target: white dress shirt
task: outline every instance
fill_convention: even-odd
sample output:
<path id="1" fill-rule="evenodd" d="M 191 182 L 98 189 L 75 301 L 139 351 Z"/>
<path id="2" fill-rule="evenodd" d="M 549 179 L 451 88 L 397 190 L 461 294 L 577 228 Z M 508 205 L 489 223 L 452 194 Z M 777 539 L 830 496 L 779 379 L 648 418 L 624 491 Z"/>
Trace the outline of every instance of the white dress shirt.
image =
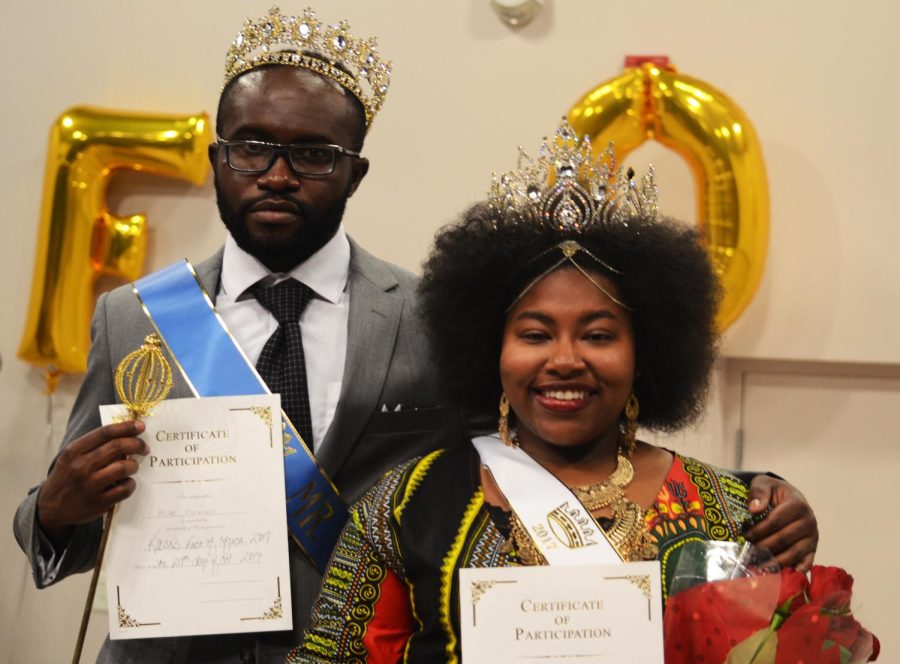
<path id="1" fill-rule="evenodd" d="M 349 309 L 349 293 L 347 289 L 350 266 L 350 244 L 342 227 L 335 236 L 318 251 L 288 273 L 273 273 L 255 258 L 241 249 L 230 235 L 226 238 L 220 282 L 215 303 L 217 310 L 250 361 L 255 365 L 264 346 L 279 325 L 274 316 L 258 302 L 248 290 L 261 279 L 275 283 L 293 277 L 307 286 L 317 294 L 308 304 L 300 320 L 312 421 L 314 451 L 319 450 L 333 419 L 340 394 L 345 363 Z"/>

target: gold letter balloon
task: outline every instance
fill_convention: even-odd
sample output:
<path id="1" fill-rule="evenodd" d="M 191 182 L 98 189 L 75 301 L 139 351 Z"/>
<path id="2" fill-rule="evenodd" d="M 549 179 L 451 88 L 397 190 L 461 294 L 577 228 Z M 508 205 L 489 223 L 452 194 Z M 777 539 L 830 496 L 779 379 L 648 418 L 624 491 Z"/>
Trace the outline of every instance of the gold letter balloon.
<path id="1" fill-rule="evenodd" d="M 48 368 L 48 387 L 52 392 L 52 373 L 85 371 L 89 346 L 89 325 L 94 303 L 94 282 L 99 275 L 108 275 L 128 281 L 140 277 L 146 252 L 146 218 L 142 213 L 119 218 L 107 209 L 105 198 L 110 177 L 116 169 L 131 169 L 203 184 L 208 171 L 207 146 L 211 138 L 207 114 L 187 116 L 153 115 L 79 107 L 64 112 L 51 128 L 31 293 L 27 321 L 18 354 L 25 361 Z"/>
<path id="2" fill-rule="evenodd" d="M 683 157 L 695 175 L 699 224 L 708 242 L 709 252 L 725 289 L 717 319 L 719 329 L 724 330 L 737 319 L 752 299 L 763 273 L 768 237 L 769 209 L 767 180 L 761 149 L 754 129 L 741 109 L 723 93 L 703 81 L 679 73 L 670 67 L 653 62 L 642 62 L 587 93 L 569 112 L 569 120 L 578 133 L 588 135 L 596 146 L 615 141 L 617 159 L 621 162 L 627 154 L 648 139 L 655 139 Z"/>

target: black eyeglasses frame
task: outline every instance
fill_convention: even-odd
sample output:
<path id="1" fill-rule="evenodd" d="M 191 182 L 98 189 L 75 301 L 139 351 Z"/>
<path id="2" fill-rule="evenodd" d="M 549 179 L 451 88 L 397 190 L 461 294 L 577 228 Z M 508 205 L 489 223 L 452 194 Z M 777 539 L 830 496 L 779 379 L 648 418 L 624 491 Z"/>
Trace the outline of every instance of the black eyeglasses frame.
<path id="1" fill-rule="evenodd" d="M 250 174 L 259 174 L 264 173 L 271 169 L 280 154 L 284 154 L 292 170 L 298 175 L 310 177 L 325 176 L 332 174 L 337 163 L 337 156 L 342 155 L 352 158 L 359 158 L 362 154 L 334 144 L 309 143 L 287 144 L 281 144 L 264 141 L 244 139 L 240 140 L 227 140 L 217 135 L 217 144 L 222 146 L 225 151 L 225 162 L 227 166 L 236 172 Z M 235 167 L 232 163 L 230 149 L 235 145 L 254 145 L 273 149 L 269 161 L 265 168 L 248 169 Z M 291 151 L 298 148 L 313 148 L 326 149 L 332 152 L 331 166 L 327 171 L 309 172 L 297 168 L 291 155 Z"/>

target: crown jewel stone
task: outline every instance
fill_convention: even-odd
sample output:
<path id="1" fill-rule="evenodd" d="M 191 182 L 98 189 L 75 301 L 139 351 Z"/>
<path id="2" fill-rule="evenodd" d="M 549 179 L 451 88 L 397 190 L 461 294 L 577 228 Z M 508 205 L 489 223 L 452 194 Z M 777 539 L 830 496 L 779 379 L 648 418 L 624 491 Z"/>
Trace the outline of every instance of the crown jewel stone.
<path id="1" fill-rule="evenodd" d="M 567 201 L 560 208 L 557 214 L 557 216 L 562 224 L 566 227 L 571 227 L 576 221 L 578 216 L 577 211 L 571 202 Z"/>

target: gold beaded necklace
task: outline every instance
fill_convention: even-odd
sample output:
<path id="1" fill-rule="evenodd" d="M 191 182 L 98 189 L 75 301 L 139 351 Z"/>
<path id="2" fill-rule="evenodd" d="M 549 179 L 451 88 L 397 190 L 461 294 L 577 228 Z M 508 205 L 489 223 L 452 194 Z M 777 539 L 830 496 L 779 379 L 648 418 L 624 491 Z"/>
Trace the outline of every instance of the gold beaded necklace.
<path id="1" fill-rule="evenodd" d="M 570 487 L 570 489 L 587 510 L 592 512 L 616 503 L 624 497 L 624 489 L 634 478 L 634 469 L 629 459 L 620 453 L 617 457 L 617 466 L 611 475 L 606 479 L 592 484 Z"/>

